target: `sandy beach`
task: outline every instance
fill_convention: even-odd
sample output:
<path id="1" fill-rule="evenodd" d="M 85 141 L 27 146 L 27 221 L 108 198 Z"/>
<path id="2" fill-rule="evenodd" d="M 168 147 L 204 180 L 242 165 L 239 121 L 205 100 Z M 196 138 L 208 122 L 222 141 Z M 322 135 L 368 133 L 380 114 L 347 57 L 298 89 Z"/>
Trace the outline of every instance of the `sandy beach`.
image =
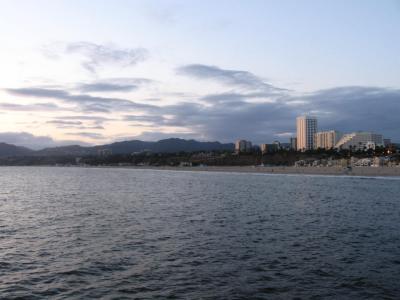
<path id="1" fill-rule="evenodd" d="M 355 176 L 400 176 L 400 167 L 354 167 L 350 169 L 339 167 L 287 167 L 281 166 L 273 167 L 251 166 L 217 166 L 195 167 L 170 167 L 166 166 L 162 167 L 157 167 L 146 166 L 142 167 L 130 167 L 128 168 L 141 169 L 166 170 L 181 171 L 198 171 L 221 172 L 230 172 L 253 173 L 280 174 L 294 174 L 317 175 L 332 175 Z"/>

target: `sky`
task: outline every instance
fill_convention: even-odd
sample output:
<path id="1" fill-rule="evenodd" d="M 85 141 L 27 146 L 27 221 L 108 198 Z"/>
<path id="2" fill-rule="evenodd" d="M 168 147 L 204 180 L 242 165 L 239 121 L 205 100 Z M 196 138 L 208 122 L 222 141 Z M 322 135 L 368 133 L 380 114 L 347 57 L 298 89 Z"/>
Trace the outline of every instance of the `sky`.
<path id="1" fill-rule="evenodd" d="M 0 0 L 0 141 L 37 149 L 68 144 L 101 144 L 127 139 L 157 140 L 170 137 L 191 138 L 204 141 L 232 142 L 238 139 L 248 139 L 254 143 L 285 142 L 295 134 L 295 117 L 309 113 L 318 117 L 320 130 L 336 129 L 345 133 L 360 130 L 377 132 L 400 143 L 400 0 L 313 0 L 214 1 L 122 0 L 105 1 L 47 0 Z"/>

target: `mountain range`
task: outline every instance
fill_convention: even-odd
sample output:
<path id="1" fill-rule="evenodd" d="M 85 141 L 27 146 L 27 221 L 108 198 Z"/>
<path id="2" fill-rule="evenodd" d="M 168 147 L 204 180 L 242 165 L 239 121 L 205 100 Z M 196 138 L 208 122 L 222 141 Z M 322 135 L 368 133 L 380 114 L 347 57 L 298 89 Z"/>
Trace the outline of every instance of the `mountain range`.
<path id="1" fill-rule="evenodd" d="M 39 150 L 33 150 L 25 147 L 17 146 L 0 142 L 0 157 L 23 156 L 76 156 L 97 155 L 102 150 L 110 150 L 114 154 L 128 154 L 136 152 L 149 151 L 156 153 L 190 152 L 203 151 L 216 151 L 227 150 L 231 151 L 235 148 L 233 143 L 208 142 L 202 142 L 194 140 L 187 140 L 176 138 L 170 138 L 154 142 L 135 140 L 116 142 L 109 144 L 88 147 L 76 145 L 58 147 L 46 148 Z"/>

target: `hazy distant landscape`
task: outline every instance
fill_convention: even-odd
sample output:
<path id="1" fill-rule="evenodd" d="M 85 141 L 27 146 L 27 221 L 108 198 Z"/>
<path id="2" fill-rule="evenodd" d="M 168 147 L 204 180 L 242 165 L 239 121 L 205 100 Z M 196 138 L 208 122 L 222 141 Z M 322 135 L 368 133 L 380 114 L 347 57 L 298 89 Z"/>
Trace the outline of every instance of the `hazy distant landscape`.
<path id="1" fill-rule="evenodd" d="M 222 144 L 218 142 L 200 142 L 193 140 L 186 140 L 174 138 L 152 142 L 136 140 L 118 142 L 110 144 L 88 147 L 76 145 L 39 149 L 41 150 L 32 150 L 25 147 L 17 146 L 4 143 L 0 143 L 0 157 L 13 156 L 31 156 L 74 156 L 97 155 L 103 150 L 110 150 L 110 153 L 115 154 L 130 154 L 136 152 L 149 152 L 160 153 L 183 152 L 210 151 L 221 151 L 225 150 L 230 151 L 234 151 L 234 144 L 232 143 Z"/>

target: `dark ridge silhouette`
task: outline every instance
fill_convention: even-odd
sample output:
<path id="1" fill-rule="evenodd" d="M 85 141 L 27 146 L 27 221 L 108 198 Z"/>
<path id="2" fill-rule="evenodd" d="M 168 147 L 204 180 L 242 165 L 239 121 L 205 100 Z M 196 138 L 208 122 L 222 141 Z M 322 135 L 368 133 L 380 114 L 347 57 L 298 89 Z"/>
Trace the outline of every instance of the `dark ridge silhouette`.
<path id="1" fill-rule="evenodd" d="M 129 154 L 135 152 L 140 152 L 147 151 L 155 153 L 193 152 L 200 151 L 221 151 L 225 150 L 232 151 L 234 150 L 234 143 L 228 143 L 224 144 L 219 142 L 202 142 L 194 140 L 187 140 L 176 138 L 170 138 L 157 141 L 158 142 L 149 142 L 137 140 L 125 141 L 117 142 L 109 144 L 87 147 L 75 145 L 47 148 L 36 151 L 23 147 L 0 143 L 0 157 L 15 156 L 78 156 L 97 155 L 102 150 L 110 150 L 114 154 Z"/>
<path id="2" fill-rule="evenodd" d="M 35 152 L 34 151 L 25 147 L 17 146 L 14 145 L 1 142 L 0 143 L 0 157 L 17 156 L 24 156 L 31 155 Z"/>

